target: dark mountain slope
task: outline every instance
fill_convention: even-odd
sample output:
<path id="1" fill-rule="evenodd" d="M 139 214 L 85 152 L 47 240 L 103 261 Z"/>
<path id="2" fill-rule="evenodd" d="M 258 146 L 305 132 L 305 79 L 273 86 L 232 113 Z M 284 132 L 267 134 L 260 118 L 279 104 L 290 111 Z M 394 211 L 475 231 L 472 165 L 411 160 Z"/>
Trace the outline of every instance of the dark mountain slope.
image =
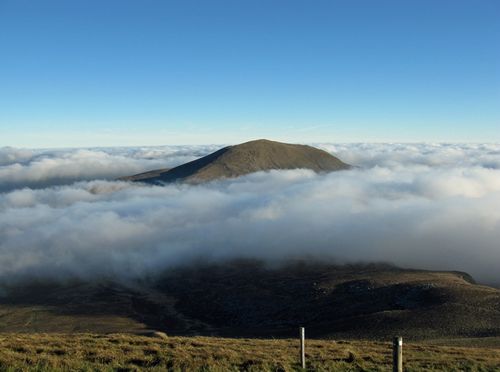
<path id="1" fill-rule="evenodd" d="M 410 338 L 420 338 L 500 336 L 500 290 L 475 284 L 467 274 L 458 272 L 440 272 L 401 269 L 389 266 L 372 265 L 364 266 L 339 266 L 306 263 L 290 265 L 279 269 L 269 269 L 256 262 L 240 263 L 229 265 L 185 269 L 166 277 L 162 284 L 162 291 L 169 293 L 178 299 L 177 308 L 185 314 L 215 327 L 219 333 L 228 336 L 237 334 L 291 336 L 299 323 L 308 327 L 308 334 L 318 337 L 341 337 L 384 338 L 391 334 L 400 334 Z"/>
<path id="2" fill-rule="evenodd" d="M 132 286 L 109 282 L 103 283 L 30 284 L 3 289 L 3 295 L 0 299 L 0 331 L 31 332 L 140 332 L 145 329 L 158 329 L 173 335 L 273 336 L 280 337 L 295 335 L 297 326 L 306 325 L 309 337 L 364 338 L 388 339 L 397 334 L 412 339 L 428 339 L 500 336 L 500 290 L 473 283 L 467 274 L 456 272 L 441 272 L 401 269 L 389 266 L 372 265 L 364 266 L 337 266 L 325 264 L 298 263 L 276 268 L 268 268 L 262 263 L 251 261 L 240 261 L 223 264 L 191 266 L 169 271 L 161 279 Z"/>

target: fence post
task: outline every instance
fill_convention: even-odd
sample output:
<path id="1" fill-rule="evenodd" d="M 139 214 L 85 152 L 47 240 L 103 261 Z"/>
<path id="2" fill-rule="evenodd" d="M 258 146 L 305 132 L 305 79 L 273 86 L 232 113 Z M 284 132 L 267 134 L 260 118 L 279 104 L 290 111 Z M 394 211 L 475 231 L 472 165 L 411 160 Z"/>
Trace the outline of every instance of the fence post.
<path id="1" fill-rule="evenodd" d="M 299 331 L 300 335 L 300 358 L 302 370 L 306 368 L 305 355 L 305 329 L 304 327 L 300 327 Z"/>
<path id="2" fill-rule="evenodd" d="M 403 341 L 402 337 L 394 337 L 393 342 L 393 372 L 403 372 Z"/>

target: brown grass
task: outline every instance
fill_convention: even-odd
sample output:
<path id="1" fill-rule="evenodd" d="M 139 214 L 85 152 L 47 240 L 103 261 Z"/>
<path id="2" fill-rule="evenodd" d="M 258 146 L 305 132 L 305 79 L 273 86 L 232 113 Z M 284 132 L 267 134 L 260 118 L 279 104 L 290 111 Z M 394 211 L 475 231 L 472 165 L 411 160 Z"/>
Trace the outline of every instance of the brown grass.
<path id="1" fill-rule="evenodd" d="M 169 337 L 165 339 L 122 334 L 103 335 L 89 334 L 11 334 L 5 333 L 0 335 L 0 370 L 5 371 L 29 370 L 44 371 L 60 370 L 103 371 L 165 370 L 172 371 L 295 371 L 300 370 L 298 363 L 298 341 L 294 339 L 235 339 L 200 337 Z M 391 342 L 308 340 L 306 344 L 307 369 L 313 371 L 389 371 L 391 367 Z M 500 348 L 494 343 L 487 347 L 463 347 L 416 343 L 409 343 L 404 346 L 405 371 L 441 370 L 490 371 L 500 370 Z"/>

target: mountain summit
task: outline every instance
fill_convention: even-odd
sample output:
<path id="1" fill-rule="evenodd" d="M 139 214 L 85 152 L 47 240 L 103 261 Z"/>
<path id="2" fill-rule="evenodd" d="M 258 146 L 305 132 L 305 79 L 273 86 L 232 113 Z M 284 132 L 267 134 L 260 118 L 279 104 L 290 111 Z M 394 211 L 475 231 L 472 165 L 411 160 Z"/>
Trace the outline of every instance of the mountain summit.
<path id="1" fill-rule="evenodd" d="M 290 144 L 261 139 L 223 148 L 202 158 L 186 163 L 171 169 L 161 169 L 121 178 L 123 180 L 153 183 L 160 183 L 181 181 L 191 183 L 199 183 L 224 178 L 232 178 L 255 172 L 279 169 L 310 169 L 316 172 L 327 172 L 347 169 L 351 167 L 327 152 L 307 145 Z"/>

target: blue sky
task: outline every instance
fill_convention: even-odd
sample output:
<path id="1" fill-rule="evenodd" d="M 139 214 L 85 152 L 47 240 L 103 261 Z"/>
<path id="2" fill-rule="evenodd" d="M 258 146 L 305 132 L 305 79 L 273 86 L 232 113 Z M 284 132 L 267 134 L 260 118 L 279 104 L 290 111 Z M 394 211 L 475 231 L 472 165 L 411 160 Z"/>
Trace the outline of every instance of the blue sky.
<path id="1" fill-rule="evenodd" d="M 37 147 L 103 146 L 221 143 L 234 143 L 257 138 L 267 138 L 292 142 L 433 141 L 500 142 L 500 2 L 496 0 L 396 0 L 294 1 L 256 0 L 104 1 L 0 0 L 0 145 Z"/>

